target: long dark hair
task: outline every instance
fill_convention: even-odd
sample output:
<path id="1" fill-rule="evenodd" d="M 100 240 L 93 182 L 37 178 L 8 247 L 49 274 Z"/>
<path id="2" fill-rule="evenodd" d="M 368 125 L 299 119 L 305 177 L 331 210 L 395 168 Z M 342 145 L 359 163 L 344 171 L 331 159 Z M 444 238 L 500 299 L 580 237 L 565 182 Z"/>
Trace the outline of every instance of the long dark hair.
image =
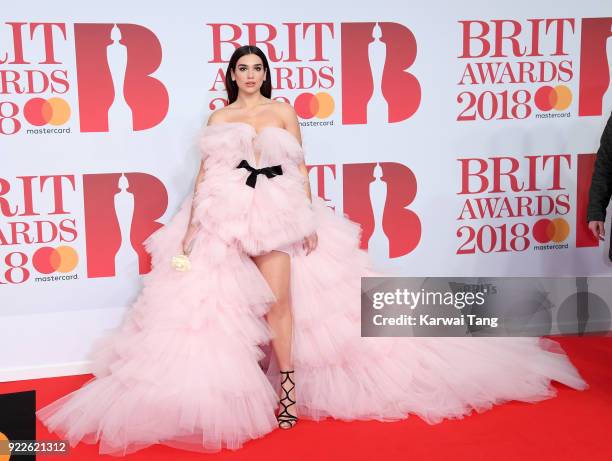
<path id="1" fill-rule="evenodd" d="M 260 88 L 260 93 L 267 98 L 271 98 L 271 93 L 272 89 L 270 75 L 271 75 L 267 58 L 261 49 L 256 46 L 248 45 L 239 47 L 235 50 L 230 59 L 226 72 L 225 81 L 228 97 L 228 104 L 230 104 L 236 100 L 238 95 L 238 86 L 236 82 L 232 81 L 230 69 L 235 72 L 237 61 L 243 56 L 250 54 L 255 54 L 261 58 L 264 68 L 266 71 L 266 76 Z"/>

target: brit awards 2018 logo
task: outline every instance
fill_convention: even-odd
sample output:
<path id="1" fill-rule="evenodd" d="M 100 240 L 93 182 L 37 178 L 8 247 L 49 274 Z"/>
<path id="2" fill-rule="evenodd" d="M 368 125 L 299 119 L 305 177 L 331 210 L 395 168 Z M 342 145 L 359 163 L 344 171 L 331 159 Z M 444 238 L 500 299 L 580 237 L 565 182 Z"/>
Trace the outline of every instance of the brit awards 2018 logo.
<path id="1" fill-rule="evenodd" d="M 0 51 L 0 71 L 3 99 L 0 103 L 0 135 L 29 134 L 71 134 L 70 122 L 75 114 L 79 113 L 79 132 L 105 132 L 119 129 L 144 130 L 158 125 L 166 116 L 169 103 L 168 93 L 162 82 L 152 76 L 162 62 L 161 44 L 153 32 L 143 26 L 132 24 L 74 24 L 74 48 L 71 44 L 70 29 L 68 23 L 50 22 L 6 22 L 0 29 L 0 43 L 6 47 Z M 73 58 L 77 70 L 78 98 L 73 97 L 74 77 L 70 70 Z"/>
<path id="2" fill-rule="evenodd" d="M 334 121 L 329 119 L 335 114 L 336 106 L 333 90 L 337 87 L 336 67 L 326 52 L 335 38 L 336 23 L 301 23 L 285 22 L 280 25 L 259 22 L 238 24 L 224 23 L 206 23 L 211 32 L 212 56 L 208 63 L 216 65 L 215 80 L 210 86 L 211 92 L 220 94 L 214 95 L 209 104 L 211 110 L 226 105 L 224 81 L 224 70 L 231 54 L 235 49 L 244 44 L 241 39 L 247 35 L 249 44 L 259 46 L 267 55 L 272 71 L 270 76 L 275 93 L 274 99 L 291 103 L 301 120 L 301 125 L 316 126 L 333 125 Z M 416 76 L 410 71 L 417 57 L 417 42 L 411 30 L 403 24 L 388 22 L 342 22 L 340 28 L 342 81 L 341 82 L 342 102 L 341 115 L 343 124 L 392 123 L 408 120 L 417 110 L 421 101 L 421 87 Z"/>
<path id="3" fill-rule="evenodd" d="M 548 155 L 500 156 L 459 158 L 461 185 L 457 194 L 460 199 L 460 210 L 457 216 L 458 226 L 456 233 L 458 240 L 456 254 L 519 252 L 530 250 L 557 250 L 569 248 L 568 240 L 571 234 L 568 216 L 572 210 L 574 198 L 572 156 L 568 154 L 552 154 Z M 575 233 L 578 239 L 578 224 L 577 220 Z"/>
<path id="4" fill-rule="evenodd" d="M 67 275 L 77 268 L 79 259 L 78 252 L 75 248 L 78 236 L 77 219 L 70 207 L 76 192 L 76 177 L 71 174 L 36 176 L 20 176 L 12 178 L 0 177 L 0 254 L 0 284 L 19 284 L 30 280 L 33 274 L 48 276 L 56 280 L 74 279 L 76 274 Z"/>
<path id="5" fill-rule="evenodd" d="M 67 33 L 66 24 L 62 23 L 26 22 L 5 22 L 0 25 L 0 76 L 3 97 L 0 103 L 0 135 L 13 135 L 21 132 L 24 127 L 33 127 L 50 132 L 61 133 L 69 132 L 69 128 L 61 128 L 68 122 L 71 112 L 70 104 L 65 98 L 70 89 L 70 81 L 68 71 L 64 63 L 65 49 L 59 46 L 60 41 L 66 42 Z"/>
<path id="6" fill-rule="evenodd" d="M 0 284 L 19 284 L 30 281 L 43 282 L 78 279 L 81 260 L 81 236 L 85 235 L 85 248 L 87 277 L 110 277 L 120 274 L 127 276 L 148 273 L 151 267 L 150 254 L 145 250 L 143 242 L 163 225 L 157 221 L 166 212 L 168 201 L 167 189 L 158 178 L 144 173 L 91 173 L 78 177 L 73 174 L 0 178 L 0 257 Z M 82 209 L 74 210 L 74 204 L 82 200 Z M 136 259 L 138 267 L 131 267 Z"/>
<path id="7" fill-rule="evenodd" d="M 597 18 L 534 18 L 525 20 L 507 19 L 481 20 L 459 20 L 461 36 L 461 50 L 458 56 L 461 67 L 457 83 L 460 89 L 457 95 L 458 110 L 457 121 L 526 119 L 532 117 L 540 119 L 567 118 L 572 116 L 571 109 L 577 104 L 579 116 L 598 116 L 612 109 L 612 87 L 611 83 L 612 57 L 612 17 Z M 579 75 L 576 71 L 578 60 L 580 64 Z"/>
<path id="8" fill-rule="evenodd" d="M 569 85 L 575 75 L 573 58 L 568 51 L 568 43 L 576 34 L 576 21 L 572 18 L 535 18 L 526 20 L 506 19 L 480 20 L 458 20 L 460 28 L 460 51 L 459 55 L 460 73 L 457 82 L 459 89 L 457 96 L 458 110 L 457 121 L 526 119 L 531 117 L 544 118 L 569 117 L 573 96 Z"/>
<path id="9" fill-rule="evenodd" d="M 572 236 L 577 248 L 596 247 L 599 243 L 587 226 L 587 211 L 591 178 L 596 154 L 581 153 L 576 155 L 567 154 L 527 155 L 516 157 L 500 156 L 459 158 L 461 183 L 460 190 L 457 194 L 461 199 L 457 232 L 458 243 L 457 254 L 516 252 L 531 250 L 561 250 L 569 248 Z"/>

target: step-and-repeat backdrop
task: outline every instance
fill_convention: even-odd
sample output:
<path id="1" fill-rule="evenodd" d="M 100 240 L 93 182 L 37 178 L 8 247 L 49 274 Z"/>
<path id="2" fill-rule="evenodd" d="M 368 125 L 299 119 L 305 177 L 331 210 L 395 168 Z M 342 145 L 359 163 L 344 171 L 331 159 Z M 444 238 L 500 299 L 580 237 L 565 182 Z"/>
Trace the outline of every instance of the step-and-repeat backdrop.
<path id="1" fill-rule="evenodd" d="M 117 322 L 140 290 L 140 277 L 150 270 L 150 259 L 141 242 L 171 218 L 184 196 L 191 193 L 199 162 L 196 137 L 211 111 L 227 103 L 223 84 L 227 62 L 236 46 L 256 44 L 269 56 L 274 98 L 292 103 L 299 116 L 313 191 L 363 227 L 362 243 L 379 266 L 407 276 L 571 276 L 610 275 L 612 267 L 605 248 L 590 235 L 585 220 L 590 178 L 601 133 L 612 108 L 612 9 L 606 1 L 586 0 L 581 2 L 517 0 L 509 3 L 430 1 L 426 6 L 388 0 L 358 3 L 310 1 L 307 8 L 282 1 L 222 3 L 179 1 L 170 5 L 145 1 L 95 3 L 63 1 L 5 4 L 0 19 L 0 320 L 1 369 L 44 367 L 82 361 L 92 340 Z"/>

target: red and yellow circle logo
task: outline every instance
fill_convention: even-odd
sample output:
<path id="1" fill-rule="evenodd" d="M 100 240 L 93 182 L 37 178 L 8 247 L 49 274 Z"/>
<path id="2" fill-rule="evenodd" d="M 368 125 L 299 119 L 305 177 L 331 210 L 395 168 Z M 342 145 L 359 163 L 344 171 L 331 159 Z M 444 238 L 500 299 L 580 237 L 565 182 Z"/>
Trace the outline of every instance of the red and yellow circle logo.
<path id="1" fill-rule="evenodd" d="M 38 126 L 42 126 L 48 124 L 58 126 L 65 124 L 70 119 L 71 111 L 69 104 L 62 98 L 53 97 L 48 99 L 40 98 L 34 98 L 27 101 L 24 107 L 24 117 L 31 125 Z"/>
<path id="2" fill-rule="evenodd" d="M 532 232 L 535 240 L 540 243 L 544 244 L 552 241 L 558 243 L 567 239 L 570 229 L 568 222 L 562 218 L 550 219 L 544 218 L 539 220 L 534 224 Z"/>
<path id="3" fill-rule="evenodd" d="M 306 92 L 299 95 L 294 102 L 294 107 L 299 117 L 306 119 L 310 119 L 314 117 L 321 119 L 327 118 L 333 113 L 335 106 L 334 100 L 330 94 L 325 92 L 320 92 L 316 94 Z"/>
<path id="4" fill-rule="evenodd" d="M 560 111 L 566 110 L 570 105 L 572 101 L 572 92 L 566 85 L 559 85 L 554 87 L 548 86 L 543 86 L 537 90 L 534 97 L 534 101 L 537 108 L 542 111 L 549 111 L 553 109 Z"/>
<path id="5" fill-rule="evenodd" d="M 56 248 L 48 247 L 42 247 L 36 250 L 32 257 L 32 264 L 37 271 L 44 274 L 49 274 L 57 271 L 64 273 L 72 271 L 76 266 L 78 262 L 78 254 L 71 246 L 60 246 Z"/>

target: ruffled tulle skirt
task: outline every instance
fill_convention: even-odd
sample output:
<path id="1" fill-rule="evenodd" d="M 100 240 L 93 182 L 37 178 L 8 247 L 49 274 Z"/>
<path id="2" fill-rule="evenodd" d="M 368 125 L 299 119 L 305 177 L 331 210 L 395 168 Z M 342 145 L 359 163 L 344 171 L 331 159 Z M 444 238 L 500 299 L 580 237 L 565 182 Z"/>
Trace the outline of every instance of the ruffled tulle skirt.
<path id="1" fill-rule="evenodd" d="M 197 451 L 214 451 L 225 447 L 235 450 L 248 440 L 264 435 L 276 428 L 275 412 L 279 382 L 275 357 L 265 357 L 261 347 L 269 344 L 272 335 L 263 317 L 275 296 L 247 253 L 203 227 L 191 252 L 192 270 L 180 273 L 170 266 L 170 258 L 180 252 L 180 243 L 186 228 L 191 202 L 188 197 L 170 223 L 144 242 L 153 259 L 153 269 L 144 279 L 144 287 L 119 328 L 96 342 L 91 357 L 95 376 L 81 388 L 36 412 L 49 429 L 74 445 L 80 441 L 100 444 L 100 453 L 120 455 L 157 443 Z M 329 209 L 319 197 L 312 198 L 317 227 L 318 247 L 308 255 L 303 254 L 300 241 L 288 246 L 291 258 L 291 296 L 294 325 L 293 354 L 299 417 L 318 418 L 396 420 L 415 414 L 432 424 L 447 418 L 458 418 L 509 400 L 536 401 L 556 395 L 550 381 L 557 381 L 577 389 L 586 389 L 587 385 L 555 341 L 539 338 L 361 338 L 360 333 L 360 276 L 379 275 L 372 267 L 367 253 L 359 247 L 361 227 Z"/>
<path id="2" fill-rule="evenodd" d="M 447 418 L 460 418 L 474 411 L 481 412 L 497 404 L 512 400 L 534 402 L 554 396 L 556 391 L 550 384 L 554 380 L 579 390 L 588 387 L 557 342 L 544 338 L 361 338 L 361 277 L 384 275 L 373 268 L 367 252 L 359 248 L 361 229 L 359 225 L 333 212 L 318 197 L 313 200 L 318 224 L 318 248 L 307 256 L 298 250 L 293 253 L 291 268 L 291 294 L 294 325 L 293 350 L 298 412 L 300 416 L 318 420 L 327 417 L 345 420 L 370 419 L 385 421 L 407 418 L 412 412 L 432 424 Z M 278 367 L 272 355 L 267 374 L 275 389 L 279 389 Z"/>
<path id="3" fill-rule="evenodd" d="M 275 410 L 278 400 L 274 390 L 258 364 L 264 355 L 259 345 L 269 342 L 271 335 L 264 316 L 274 296 L 251 258 L 213 235 L 199 235 L 191 253 L 192 266 L 190 271 L 179 272 L 170 265 L 171 257 L 179 253 L 190 210 L 190 200 L 186 200 L 169 224 L 152 235 L 145 244 L 153 259 L 153 270 L 143 278 L 143 288 L 135 302 L 127 312 L 120 327 L 95 342 L 89 355 L 95 376 L 81 388 L 39 410 L 36 416 L 53 432 L 75 445 L 80 441 L 100 444 L 100 454 L 123 455 L 156 443 L 197 451 L 216 451 L 222 448 L 238 449 L 246 441 L 267 434 L 276 427 Z"/>

